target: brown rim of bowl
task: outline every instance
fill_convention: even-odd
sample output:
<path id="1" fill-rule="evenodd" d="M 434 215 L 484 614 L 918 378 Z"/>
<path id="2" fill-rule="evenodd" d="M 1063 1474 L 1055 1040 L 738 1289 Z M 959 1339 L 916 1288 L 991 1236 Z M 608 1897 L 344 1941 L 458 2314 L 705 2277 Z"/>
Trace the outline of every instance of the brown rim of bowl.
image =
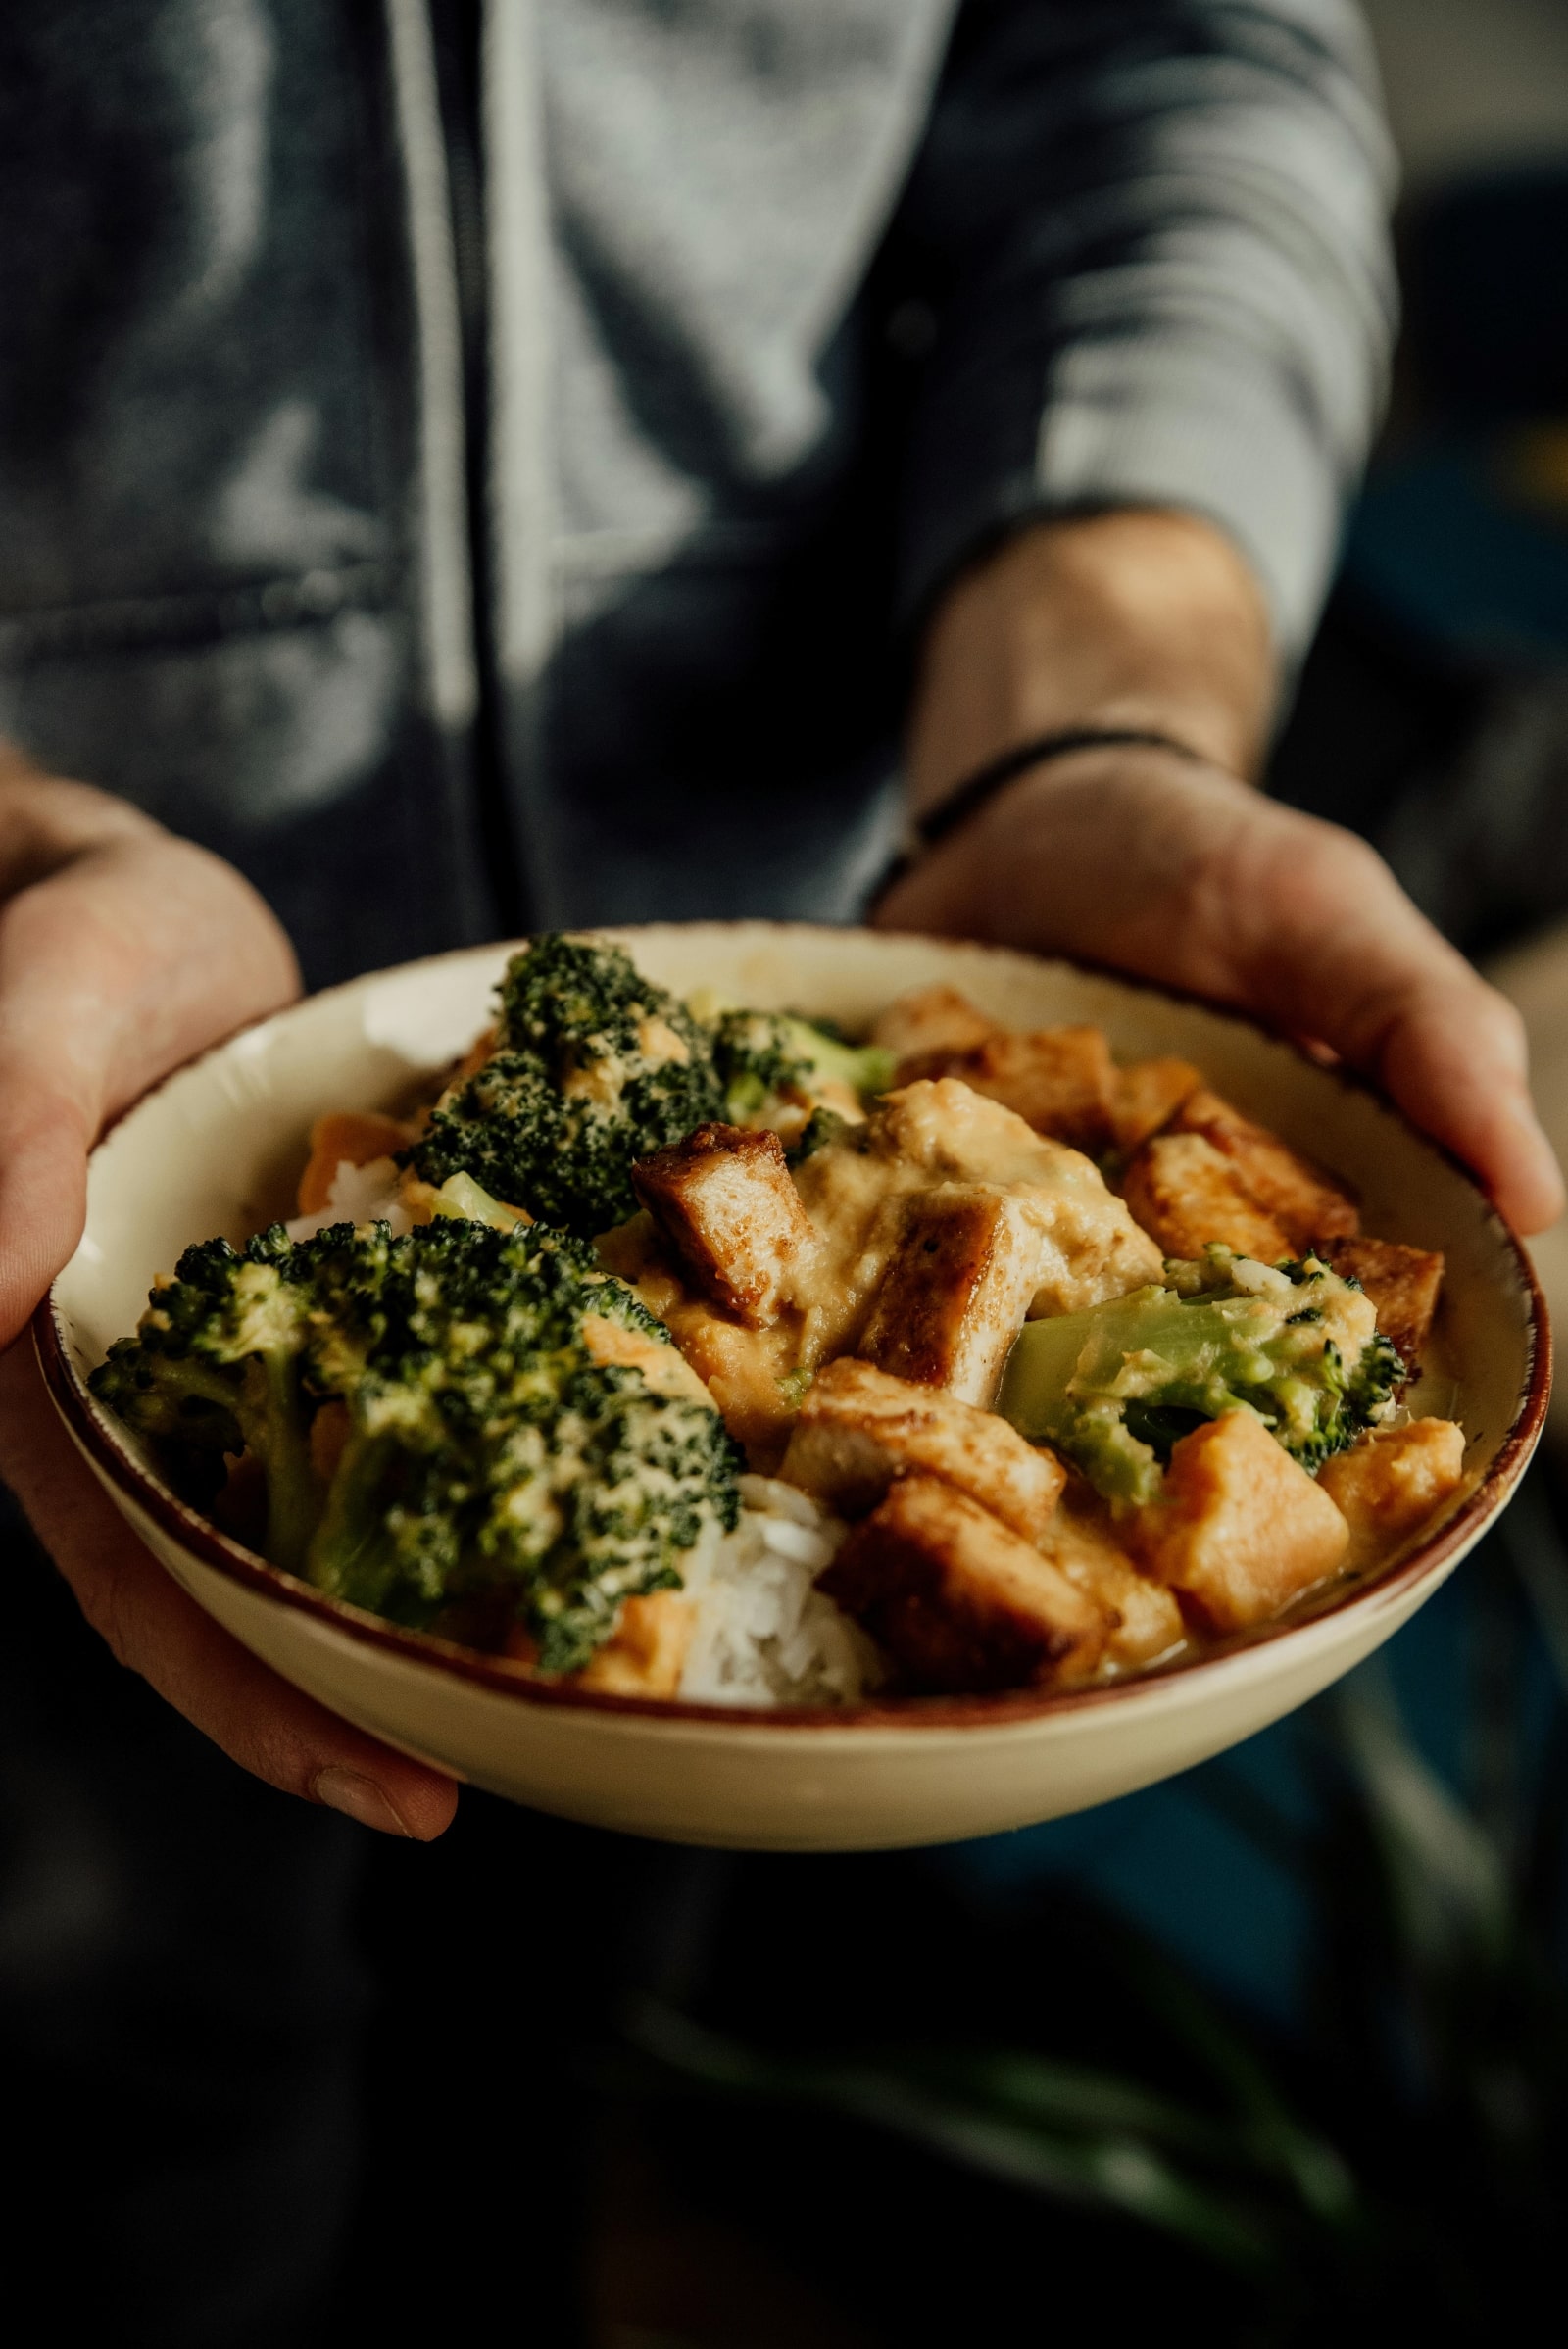
<path id="1" fill-rule="evenodd" d="M 1528 1302 L 1529 1371 L 1519 1405 L 1493 1462 L 1477 1488 L 1428 1541 L 1385 1574 L 1370 1579 L 1309 1615 L 1281 1621 L 1216 1643 L 1201 1654 L 1102 1686 L 1074 1690 L 1020 1690 L 990 1694 L 918 1696 L 849 1706 L 743 1706 L 617 1695 L 533 1679 L 521 1666 L 394 1624 L 330 1596 L 267 1562 L 216 1528 L 144 1468 L 93 1401 L 71 1359 L 53 1285 L 30 1318 L 35 1349 L 47 1390 L 72 1434 L 94 1466 L 186 1552 L 240 1586 L 322 1621 L 359 1643 L 389 1650 L 528 1703 L 603 1714 L 759 1731 L 793 1728 L 823 1731 L 982 1727 L 1084 1710 L 1235 1666 L 1252 1651 L 1356 1611 L 1390 1604 L 1444 1566 L 1478 1536 L 1520 1479 L 1544 1426 L 1552 1373 L 1552 1340 L 1544 1297 L 1527 1249 L 1461 1161 L 1442 1145 L 1411 1127 L 1374 1082 L 1354 1069 L 1324 1064 L 1265 1022 L 1190 993 L 1067 957 L 1047 957 L 983 941 L 937 941 L 1025 961 L 1052 962 L 1206 1011 L 1282 1044 L 1315 1071 L 1367 1093 L 1461 1177 L 1503 1241 Z M 798 930 L 830 925 L 737 921 L 728 923 L 612 925 L 594 935 L 647 934 L 691 928 Z M 118 1124 L 185 1071 L 228 1048 L 229 1036 L 169 1072 L 106 1126 L 95 1150 Z M 510 951 L 504 942 L 493 949 L 461 949 L 353 980 L 301 1002 L 362 986 L 368 980 L 481 953 Z M 252 1030 L 288 1017 L 297 1004 L 246 1025 Z M 890 940 L 925 933 L 870 932 Z"/>

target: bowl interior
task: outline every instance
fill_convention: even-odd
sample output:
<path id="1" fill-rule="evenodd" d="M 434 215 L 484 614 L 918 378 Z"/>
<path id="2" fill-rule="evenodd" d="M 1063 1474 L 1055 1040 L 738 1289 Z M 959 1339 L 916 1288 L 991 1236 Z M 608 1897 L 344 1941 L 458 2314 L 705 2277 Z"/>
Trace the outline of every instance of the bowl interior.
<path id="1" fill-rule="evenodd" d="M 660 927 L 617 933 L 648 976 L 681 993 L 708 986 L 761 1008 L 797 1008 L 859 1028 L 905 990 L 940 982 L 956 987 L 998 1017 L 1023 1027 L 1086 1021 L 1103 1026 L 1119 1058 L 1173 1052 L 1197 1062 L 1216 1089 L 1358 1187 L 1369 1231 L 1446 1253 L 1447 1269 L 1442 1342 L 1413 1404 L 1463 1421 L 1470 1491 L 1501 1468 L 1510 1482 L 1527 1455 L 1544 1406 L 1545 1334 L 1523 1253 L 1471 1181 L 1365 1088 L 1322 1068 L 1242 1020 L 1131 984 L 1004 951 L 925 939 L 745 922 Z M 171 1078 L 111 1130 L 90 1162 L 85 1235 L 55 1288 L 56 1320 L 78 1412 L 91 1416 L 122 1455 L 135 1455 L 122 1431 L 92 1402 L 81 1383 L 114 1339 L 134 1328 L 152 1280 L 192 1241 L 222 1232 L 237 1243 L 271 1218 L 289 1214 L 311 1121 L 330 1108 L 397 1106 L 422 1079 L 460 1055 L 489 1016 L 491 992 L 510 949 L 466 951 L 363 979 L 317 997 L 236 1037 Z"/>

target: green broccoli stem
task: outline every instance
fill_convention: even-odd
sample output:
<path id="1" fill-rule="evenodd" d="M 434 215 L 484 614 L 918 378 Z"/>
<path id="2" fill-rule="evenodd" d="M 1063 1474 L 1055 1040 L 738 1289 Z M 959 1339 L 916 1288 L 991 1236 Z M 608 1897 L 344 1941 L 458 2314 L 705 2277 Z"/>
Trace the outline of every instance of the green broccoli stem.
<path id="1" fill-rule="evenodd" d="M 1240 1407 L 1256 1411 L 1285 1450 L 1310 1472 L 1385 1414 L 1404 1365 L 1376 1331 L 1366 1298 L 1315 1259 L 1270 1269 L 1214 1249 L 1205 1263 L 1170 1266 L 1168 1287 L 1149 1287 L 1086 1312 L 1026 1324 L 1006 1365 L 997 1407 L 1026 1438 L 1053 1442 L 1111 1502 L 1144 1505 L 1159 1489 L 1162 1462 L 1193 1426 Z M 1351 1348 L 1349 1374 L 1341 1341 Z"/>
<path id="2" fill-rule="evenodd" d="M 297 1355 L 291 1350 L 278 1349 L 260 1354 L 248 1368 L 240 1411 L 240 1426 L 264 1473 L 268 1504 L 265 1551 L 270 1562 L 288 1573 L 301 1574 L 321 1510 L 320 1483 L 311 1459 L 308 1416 L 301 1391 Z"/>
<path id="3" fill-rule="evenodd" d="M 1026 1323 L 1007 1364 L 997 1408 L 1028 1438 L 1055 1440 L 1075 1407 L 1068 1394 L 1084 1398 L 1096 1394 L 1130 1398 L 1144 1392 L 1159 1400 L 1213 1416 L 1249 1398 L 1244 1390 L 1277 1375 L 1259 1341 L 1268 1324 L 1253 1297 L 1188 1302 L 1152 1287 L 1095 1309 Z"/>
<path id="4" fill-rule="evenodd" d="M 784 1022 L 792 1046 L 806 1063 L 810 1074 L 819 1082 L 841 1082 L 860 1096 L 882 1094 L 893 1084 L 897 1058 L 888 1049 L 872 1045 L 858 1047 L 847 1044 L 803 1019 L 787 1015 Z"/>
<path id="5" fill-rule="evenodd" d="M 320 1517 L 309 1542 L 305 1565 L 306 1578 L 323 1591 L 373 1611 L 380 1609 L 398 1573 L 398 1561 L 386 1535 L 384 1517 L 384 1482 L 396 1448 L 395 1440 L 386 1434 L 368 1436 L 356 1429 L 350 1436 L 331 1482 Z"/>
<path id="6" fill-rule="evenodd" d="M 220 1452 L 238 1453 L 244 1441 L 237 1412 L 237 1382 L 234 1373 L 218 1370 L 198 1356 L 157 1356 L 157 1374 L 144 1386 L 113 1356 L 94 1377 L 93 1392 L 148 1439 L 209 1448 Z"/>

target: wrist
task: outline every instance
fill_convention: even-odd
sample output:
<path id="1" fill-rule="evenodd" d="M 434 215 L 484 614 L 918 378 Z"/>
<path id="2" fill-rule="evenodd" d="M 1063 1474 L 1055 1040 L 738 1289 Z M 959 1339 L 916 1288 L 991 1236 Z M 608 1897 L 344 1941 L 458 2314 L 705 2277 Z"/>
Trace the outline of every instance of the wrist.
<path id="1" fill-rule="evenodd" d="M 1231 774 L 1251 775 L 1260 761 L 1276 691 L 1276 668 L 1262 595 L 1239 553 L 1222 533 L 1195 516 L 1140 510 L 1036 523 L 959 577 L 939 606 L 927 633 L 911 707 L 907 753 L 911 807 L 922 815 L 971 773 L 1027 739 L 1081 729 L 1158 734 Z"/>
<path id="2" fill-rule="evenodd" d="M 1213 921 L 1216 909 L 1208 902 L 1229 854 L 1250 830 L 1250 818 L 1272 807 L 1243 780 L 1172 747 L 1106 744 L 1087 747 L 1025 769 L 891 876 L 873 908 L 877 923 L 986 939 L 1097 961 L 1124 959 L 1119 910 L 1127 901 L 1161 906 L 1157 927 L 1182 931 Z"/>
<path id="3" fill-rule="evenodd" d="M 909 812 L 905 842 L 893 870 L 896 875 L 976 817 L 1012 786 L 1052 765 L 1099 753 L 1156 752 L 1187 765 L 1206 764 L 1196 751 L 1169 734 L 1150 728 L 1087 724 L 1043 735 L 1031 735 L 995 756 L 957 781 L 921 813 Z"/>

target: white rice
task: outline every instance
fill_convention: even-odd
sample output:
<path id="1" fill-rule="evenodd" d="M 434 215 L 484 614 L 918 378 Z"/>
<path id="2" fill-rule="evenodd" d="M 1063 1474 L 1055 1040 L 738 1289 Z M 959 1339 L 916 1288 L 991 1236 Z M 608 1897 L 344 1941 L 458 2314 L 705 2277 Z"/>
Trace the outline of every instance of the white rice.
<path id="1" fill-rule="evenodd" d="M 776 1480 L 747 1475 L 741 1479 L 743 1512 L 734 1532 L 701 1545 L 684 1563 L 685 1587 L 696 1602 L 697 1620 L 678 1691 L 681 1699 L 745 1705 L 852 1703 L 880 1684 L 881 1666 L 872 1642 L 813 1585 L 846 1535 L 846 1526 L 802 1491 Z"/>
<path id="2" fill-rule="evenodd" d="M 412 1230 L 412 1222 L 399 1198 L 400 1172 L 391 1156 L 383 1156 L 358 1168 L 346 1159 L 337 1165 L 324 1208 L 316 1213 L 298 1216 L 284 1225 L 290 1239 L 296 1242 L 312 1238 L 327 1227 L 344 1221 L 360 1224 L 377 1220 L 388 1221 L 396 1238 Z"/>

